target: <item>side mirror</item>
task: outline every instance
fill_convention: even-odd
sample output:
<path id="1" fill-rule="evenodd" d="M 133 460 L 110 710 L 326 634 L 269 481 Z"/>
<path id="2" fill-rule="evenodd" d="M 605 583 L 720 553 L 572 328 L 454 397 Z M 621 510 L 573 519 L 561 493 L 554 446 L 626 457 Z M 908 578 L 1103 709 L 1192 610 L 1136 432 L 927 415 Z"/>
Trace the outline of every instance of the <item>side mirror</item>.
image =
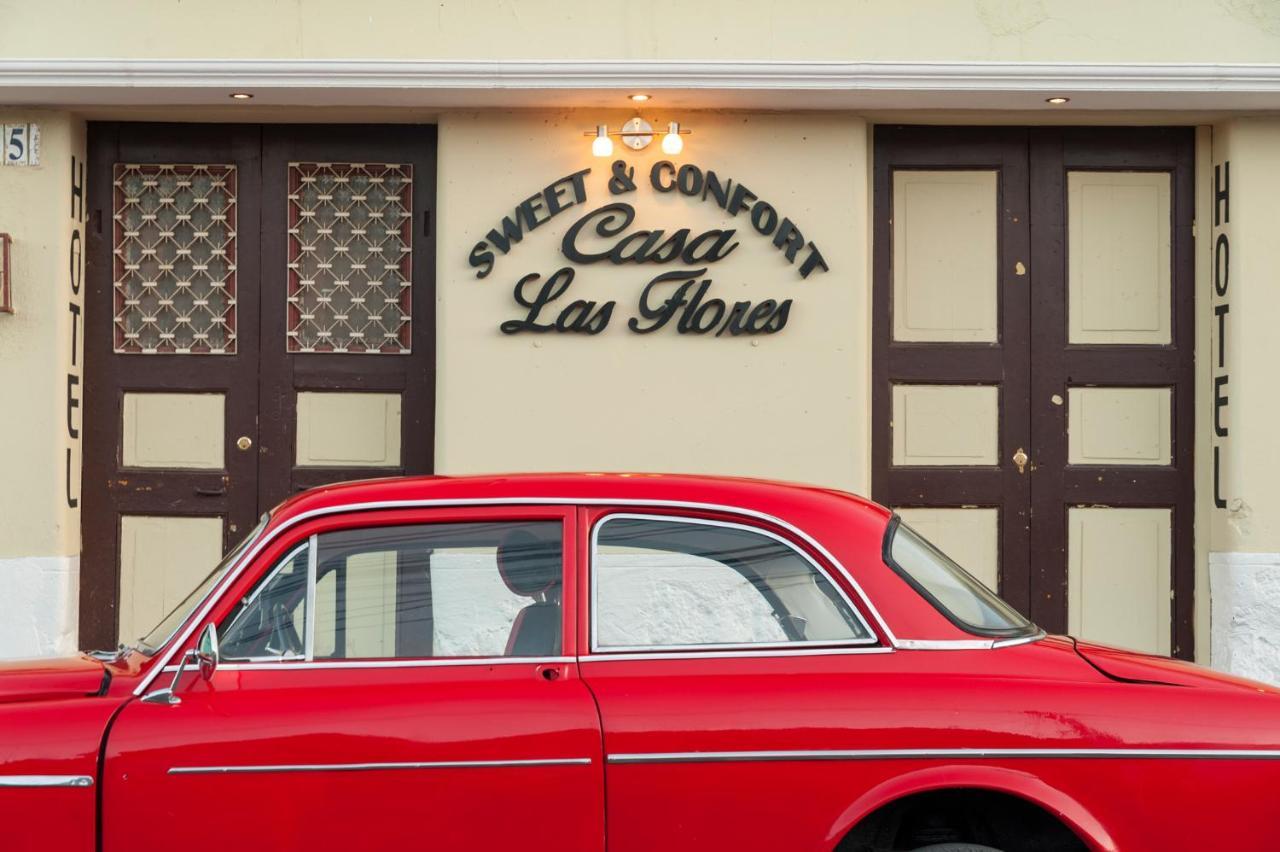
<path id="1" fill-rule="evenodd" d="M 220 661 L 219 640 L 216 625 L 210 623 L 205 627 L 200 636 L 197 646 L 196 651 L 200 672 L 205 681 L 210 680 Z"/>
<path id="2" fill-rule="evenodd" d="M 220 660 L 220 653 L 216 625 L 208 624 L 200 635 L 196 648 L 188 650 L 181 658 L 170 686 L 144 695 L 141 699 L 144 703 L 159 704 L 173 706 L 182 703 L 177 692 L 187 665 L 193 662 L 198 664 L 201 674 L 206 681 L 211 678 Z"/>

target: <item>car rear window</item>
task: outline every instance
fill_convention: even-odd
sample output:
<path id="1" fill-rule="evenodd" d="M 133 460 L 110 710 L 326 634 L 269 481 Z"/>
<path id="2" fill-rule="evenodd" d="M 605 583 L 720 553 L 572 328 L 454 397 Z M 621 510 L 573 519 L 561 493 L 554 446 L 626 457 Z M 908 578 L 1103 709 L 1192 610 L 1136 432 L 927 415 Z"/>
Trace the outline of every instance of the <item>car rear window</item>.
<path id="1" fill-rule="evenodd" d="M 1031 635 L 1039 631 L 1037 627 L 917 532 L 895 517 L 886 532 L 885 559 L 887 563 L 952 622 L 968 632 L 986 636 L 1015 637 Z"/>

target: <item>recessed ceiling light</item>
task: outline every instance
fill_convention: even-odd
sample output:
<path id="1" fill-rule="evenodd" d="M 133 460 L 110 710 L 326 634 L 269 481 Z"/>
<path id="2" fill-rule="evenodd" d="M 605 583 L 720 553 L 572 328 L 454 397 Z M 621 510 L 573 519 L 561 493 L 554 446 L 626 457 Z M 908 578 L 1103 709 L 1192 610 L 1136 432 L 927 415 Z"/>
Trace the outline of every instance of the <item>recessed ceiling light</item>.
<path id="1" fill-rule="evenodd" d="M 640 93 L 639 93 L 629 95 L 629 99 L 634 102 L 639 103 L 646 102 L 651 99 L 651 95 Z"/>
<path id="2" fill-rule="evenodd" d="M 1068 103 L 1071 98 L 1060 96 L 1046 98 L 1046 102 L 1053 105 L 1059 105 Z"/>
<path id="3" fill-rule="evenodd" d="M 238 100 L 248 100 L 254 98 L 253 94 L 244 92 L 234 92 L 229 95 L 230 98 Z"/>

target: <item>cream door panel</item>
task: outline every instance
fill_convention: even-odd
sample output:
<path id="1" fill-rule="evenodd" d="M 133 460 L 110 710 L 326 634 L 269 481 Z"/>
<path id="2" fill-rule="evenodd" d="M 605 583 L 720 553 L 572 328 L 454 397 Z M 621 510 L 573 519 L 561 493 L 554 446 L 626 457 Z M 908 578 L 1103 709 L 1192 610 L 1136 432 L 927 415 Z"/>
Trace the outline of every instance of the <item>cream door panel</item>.
<path id="1" fill-rule="evenodd" d="M 906 523 L 935 545 L 993 591 L 998 591 L 999 563 L 999 510 L 994 508 L 906 508 L 896 510 Z"/>
<path id="2" fill-rule="evenodd" d="M 1170 174 L 1160 172 L 1075 172 L 1068 173 L 1069 264 L 1068 287 L 1069 343 L 1166 345 L 1171 342 L 1171 245 Z"/>
<path id="3" fill-rule="evenodd" d="M 900 341 L 996 342 L 997 338 L 997 315 L 998 254 L 997 249 L 998 202 L 997 171 L 901 171 L 893 174 L 893 338 Z"/>
<path id="4" fill-rule="evenodd" d="M 1171 510 L 1144 508 L 1073 508 L 1068 510 L 1068 618 L 1070 634 L 1095 641 L 1163 655 L 1171 652 Z"/>
<path id="5" fill-rule="evenodd" d="M 223 394 L 174 393 L 125 393 L 123 398 L 121 462 L 126 467 L 208 469 L 222 469 L 224 465 L 225 441 L 225 398 Z"/>
<path id="6" fill-rule="evenodd" d="M 1171 388 L 1115 388 L 1079 387 L 1068 390 L 1068 463 L 1074 464 L 1169 465 L 1171 461 Z"/>
<path id="7" fill-rule="evenodd" d="M 303 466 L 339 467 L 398 467 L 401 459 L 401 397 L 397 394 L 322 392 L 299 392 L 297 398 L 296 465 Z"/>
<path id="8" fill-rule="evenodd" d="M 993 465 L 997 463 L 998 443 L 999 389 L 995 386 L 908 385 L 900 384 L 892 388 L 892 408 L 893 464 L 898 465 Z"/>
<path id="9" fill-rule="evenodd" d="M 223 550 L 223 520 L 216 517 L 189 517 L 122 515 L 121 522 L 119 624 L 121 641 L 128 643 L 145 634 L 154 627 L 195 588 L 220 560 Z"/>

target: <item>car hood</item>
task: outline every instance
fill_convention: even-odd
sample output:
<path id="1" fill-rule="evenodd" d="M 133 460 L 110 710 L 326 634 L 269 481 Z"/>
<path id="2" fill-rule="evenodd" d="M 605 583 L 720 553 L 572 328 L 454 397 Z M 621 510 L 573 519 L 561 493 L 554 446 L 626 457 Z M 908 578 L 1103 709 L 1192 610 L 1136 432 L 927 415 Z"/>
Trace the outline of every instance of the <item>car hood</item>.
<path id="1" fill-rule="evenodd" d="M 1256 682 L 1222 673 L 1184 661 L 1106 646 L 1074 639 L 1076 652 L 1087 662 L 1100 672 L 1116 681 L 1190 687 L 1196 687 L 1271 693 L 1280 696 L 1280 689 Z"/>
<path id="2" fill-rule="evenodd" d="M 71 698 L 103 694 L 108 678 L 103 662 L 82 655 L 66 658 L 24 660 L 0 662 L 0 703 Z"/>

